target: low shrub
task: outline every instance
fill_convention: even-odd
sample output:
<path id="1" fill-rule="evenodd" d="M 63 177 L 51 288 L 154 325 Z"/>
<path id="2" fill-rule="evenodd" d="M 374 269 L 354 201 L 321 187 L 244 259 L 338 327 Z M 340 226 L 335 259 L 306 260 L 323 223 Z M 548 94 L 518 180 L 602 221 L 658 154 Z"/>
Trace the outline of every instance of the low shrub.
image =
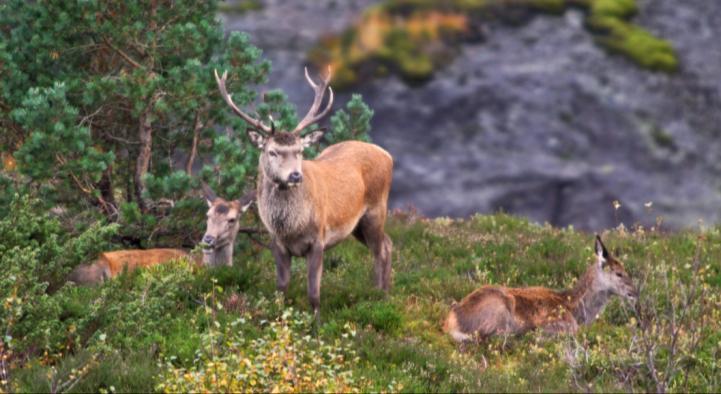
<path id="1" fill-rule="evenodd" d="M 50 291 L 61 287 L 67 272 L 74 266 L 108 245 L 107 241 L 116 230 L 116 226 L 97 224 L 78 234 L 69 233 L 62 229 L 58 221 L 39 208 L 39 202 L 27 196 L 15 195 L 7 215 L 0 220 L 0 264 L 3 274 L 0 278 L 0 297 L 3 301 L 0 313 L 0 328 L 4 334 L 0 344 L 6 352 L 29 355 L 62 353 L 72 332 L 72 325 L 61 318 L 63 301 L 61 296 L 51 296 Z"/>
<path id="2" fill-rule="evenodd" d="M 353 375 L 352 364 L 357 361 L 356 356 L 346 339 L 352 332 L 329 342 L 308 335 L 313 320 L 310 315 L 299 313 L 292 309 L 286 309 L 280 318 L 266 325 L 257 338 L 249 339 L 243 335 L 242 326 L 249 323 L 242 317 L 226 325 L 215 322 L 215 327 L 203 335 L 203 346 L 193 366 L 189 368 L 177 367 L 172 357 L 168 359 L 156 389 L 165 392 L 333 392 L 361 392 L 366 385 L 363 379 Z"/>

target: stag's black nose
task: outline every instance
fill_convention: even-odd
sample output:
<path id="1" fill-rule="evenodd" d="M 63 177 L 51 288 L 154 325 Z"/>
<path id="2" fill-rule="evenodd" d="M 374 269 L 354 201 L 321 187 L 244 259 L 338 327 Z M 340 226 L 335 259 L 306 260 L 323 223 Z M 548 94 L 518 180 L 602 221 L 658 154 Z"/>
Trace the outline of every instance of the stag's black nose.
<path id="1" fill-rule="evenodd" d="M 298 183 L 302 181 L 302 175 L 298 171 L 294 171 L 289 175 L 288 180 L 289 183 Z"/>
<path id="2" fill-rule="evenodd" d="M 215 242 L 215 237 L 214 237 L 210 235 L 206 235 L 202 238 L 202 242 L 207 245 L 210 246 L 212 246 Z"/>

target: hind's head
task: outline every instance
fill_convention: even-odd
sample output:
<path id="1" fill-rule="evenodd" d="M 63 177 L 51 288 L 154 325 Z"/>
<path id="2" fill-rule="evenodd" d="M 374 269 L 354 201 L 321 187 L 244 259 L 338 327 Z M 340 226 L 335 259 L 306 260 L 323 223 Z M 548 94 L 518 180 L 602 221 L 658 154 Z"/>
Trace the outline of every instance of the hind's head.
<path id="1" fill-rule="evenodd" d="M 102 262 L 99 261 L 92 264 L 82 264 L 75 267 L 68 276 L 66 280 L 79 285 L 94 285 L 103 283 L 106 280 L 110 278 L 111 274 L 108 266 Z"/>
<path id="2" fill-rule="evenodd" d="M 232 247 L 240 227 L 239 221 L 240 215 L 248 209 L 255 199 L 255 193 L 253 192 L 247 194 L 240 199 L 236 200 L 226 200 L 216 195 L 208 185 L 203 184 L 204 196 L 208 205 L 206 230 L 201 243 L 205 253 L 210 253 L 218 249 L 224 248 L 228 246 Z"/>
<path id="3" fill-rule="evenodd" d="M 631 301 L 635 301 L 638 297 L 638 292 L 625 268 L 622 263 L 609 253 L 598 234 L 595 243 L 595 259 L 594 270 L 596 281 L 602 288 Z"/>

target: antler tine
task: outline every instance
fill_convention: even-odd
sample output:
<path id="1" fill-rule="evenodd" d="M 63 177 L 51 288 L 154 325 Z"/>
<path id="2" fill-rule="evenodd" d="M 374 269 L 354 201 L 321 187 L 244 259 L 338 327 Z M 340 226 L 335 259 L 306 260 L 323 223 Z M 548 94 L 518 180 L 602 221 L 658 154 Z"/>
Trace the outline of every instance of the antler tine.
<path id="1" fill-rule="evenodd" d="M 307 67 L 304 67 L 304 69 L 305 77 L 309 84 L 315 89 L 317 86 L 310 76 L 309 75 Z"/>
<path id="2" fill-rule="evenodd" d="M 323 79 L 321 84 L 316 84 L 309 75 L 307 67 L 305 69 L 305 77 L 313 89 L 315 94 L 314 100 L 307 114 L 299 123 L 291 133 L 300 134 L 301 131 L 310 125 L 317 122 L 329 112 L 333 104 L 334 94 L 331 87 L 329 85 L 331 78 L 331 70 L 329 65 L 328 71 L 328 75 Z M 318 113 L 318 111 L 325 95 L 326 87 L 329 92 L 329 100 L 322 112 Z"/>
<path id="3" fill-rule="evenodd" d="M 222 77 L 219 76 L 216 68 L 214 74 L 216 81 L 222 97 L 235 113 L 237 115 L 258 130 L 267 134 L 272 134 L 272 129 L 262 123 L 259 119 L 255 119 L 238 108 L 233 101 L 231 95 L 227 92 L 226 83 L 228 71 L 224 71 Z"/>

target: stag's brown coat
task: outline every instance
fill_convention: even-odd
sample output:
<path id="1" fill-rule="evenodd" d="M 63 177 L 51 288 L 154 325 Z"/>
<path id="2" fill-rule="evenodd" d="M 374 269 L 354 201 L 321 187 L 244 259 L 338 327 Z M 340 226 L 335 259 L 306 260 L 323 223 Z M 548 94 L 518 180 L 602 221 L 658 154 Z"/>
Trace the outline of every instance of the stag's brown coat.
<path id="1" fill-rule="evenodd" d="M 308 264 L 308 296 L 317 318 L 320 304 L 320 288 L 324 250 L 335 245 L 352 234 L 373 252 L 375 265 L 374 272 L 376 286 L 386 291 L 390 288 L 392 243 L 384 229 L 387 212 L 387 201 L 392 181 L 393 159 L 386 151 L 375 145 L 357 141 L 346 141 L 328 147 L 314 160 L 303 160 L 303 149 L 316 143 L 324 136 L 322 131 L 313 131 L 302 137 L 302 131 L 319 120 L 330 111 L 334 94 L 329 86 L 330 74 L 318 85 L 309 76 L 306 69 L 306 78 L 315 92 L 315 98 L 308 113 L 291 132 L 276 132 L 274 125 L 269 126 L 243 112 L 234 103 L 226 88 L 227 73 L 216 77 L 221 94 L 233 111 L 253 127 L 249 132 L 250 140 L 261 150 L 257 194 L 259 216 L 272 237 L 271 249 L 276 262 L 278 289 L 285 293 L 289 285 L 292 256 L 306 257 Z M 324 109 L 320 109 L 326 90 L 330 98 Z"/>

